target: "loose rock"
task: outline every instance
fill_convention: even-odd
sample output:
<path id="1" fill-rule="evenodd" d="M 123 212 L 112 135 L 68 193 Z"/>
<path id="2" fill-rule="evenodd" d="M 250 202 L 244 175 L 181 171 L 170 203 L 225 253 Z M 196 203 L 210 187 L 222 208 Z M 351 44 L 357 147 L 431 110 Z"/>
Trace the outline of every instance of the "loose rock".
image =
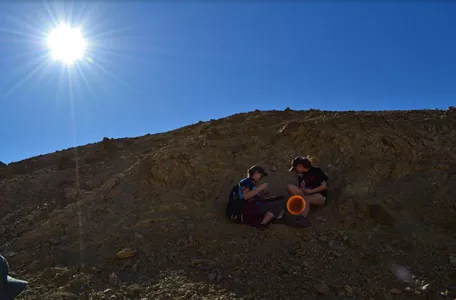
<path id="1" fill-rule="evenodd" d="M 132 257 L 136 255 L 136 251 L 133 250 L 128 248 L 126 248 L 116 253 L 117 258 L 122 259 L 126 259 Z"/>
<path id="2" fill-rule="evenodd" d="M 331 291 L 329 286 L 326 284 L 321 283 L 323 284 L 318 284 L 313 287 L 321 294 L 324 295 L 329 295 Z"/>
<path id="3" fill-rule="evenodd" d="M 456 256 L 453 256 L 453 255 L 449 257 L 449 261 L 451 265 L 456 268 Z"/>
<path id="4" fill-rule="evenodd" d="M 208 279 L 211 281 L 215 281 L 217 277 L 217 274 L 215 273 L 211 273 L 210 275 L 209 273 Z"/>
<path id="5" fill-rule="evenodd" d="M 31 271 L 35 271 L 37 268 L 39 264 L 40 263 L 36 260 L 34 261 L 28 266 L 28 270 Z"/>
<path id="6" fill-rule="evenodd" d="M 58 245 L 60 242 L 60 238 L 58 237 L 52 237 L 49 242 L 50 242 L 50 244 L 54 245 Z"/>
<path id="7" fill-rule="evenodd" d="M 109 277 L 109 282 L 111 286 L 117 286 L 118 284 L 118 278 L 116 274 L 115 273 L 111 273 Z"/>
<path id="8" fill-rule="evenodd" d="M 353 294 L 353 290 L 351 286 L 347 285 L 346 286 L 345 284 L 344 289 L 348 294 Z"/>
<path id="9" fill-rule="evenodd" d="M 326 235 L 322 235 L 318 237 L 318 240 L 322 242 L 326 242 L 328 239 Z"/>

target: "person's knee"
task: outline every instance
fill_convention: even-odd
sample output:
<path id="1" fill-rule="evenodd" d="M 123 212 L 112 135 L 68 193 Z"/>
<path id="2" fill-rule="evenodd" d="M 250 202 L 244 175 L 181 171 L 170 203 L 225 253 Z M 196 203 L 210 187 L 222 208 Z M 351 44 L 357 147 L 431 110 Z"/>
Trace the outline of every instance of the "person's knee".
<path id="1" fill-rule="evenodd" d="M 291 194 L 295 194 L 297 189 L 297 187 L 293 185 L 289 184 L 287 187 L 288 192 Z"/>
<path id="2" fill-rule="evenodd" d="M 315 206 L 323 206 L 325 203 L 325 197 L 324 197 L 320 194 L 315 194 L 308 196 L 306 200 L 307 200 L 309 204 L 311 204 Z"/>

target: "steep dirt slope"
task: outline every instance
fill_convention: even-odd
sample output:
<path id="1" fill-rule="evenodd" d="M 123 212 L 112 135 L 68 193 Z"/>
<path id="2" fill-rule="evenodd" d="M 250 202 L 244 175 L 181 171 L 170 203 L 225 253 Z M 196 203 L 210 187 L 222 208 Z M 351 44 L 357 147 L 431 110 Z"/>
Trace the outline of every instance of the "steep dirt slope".
<path id="1" fill-rule="evenodd" d="M 111 140 L 37 157 L 0 167 L 0 252 L 7 256 L 16 274 L 30 281 L 32 289 L 23 295 L 22 299 L 325 299 L 430 299 L 446 284 L 456 283 L 456 114 L 454 110 L 438 111 L 335 112 L 287 110 L 241 114 L 214 121 L 203 122 L 166 133 L 128 139 Z M 295 183 L 296 177 L 287 171 L 293 156 L 310 154 L 318 165 L 325 169 L 330 177 L 330 198 L 327 206 L 311 214 L 312 228 L 296 229 L 277 224 L 265 231 L 229 223 L 222 214 L 228 191 L 245 173 L 249 166 L 259 163 L 271 171 L 267 179 L 272 193 L 286 195 L 286 183 Z"/>

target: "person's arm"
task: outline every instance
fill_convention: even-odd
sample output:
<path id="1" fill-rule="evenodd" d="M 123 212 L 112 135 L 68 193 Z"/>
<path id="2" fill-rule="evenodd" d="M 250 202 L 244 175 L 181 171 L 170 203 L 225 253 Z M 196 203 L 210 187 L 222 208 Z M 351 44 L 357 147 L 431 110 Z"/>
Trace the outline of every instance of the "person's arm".
<path id="1" fill-rule="evenodd" d="M 298 186 L 300 189 L 304 189 L 305 187 L 303 184 L 303 180 L 301 178 L 299 174 L 298 177 Z"/>
<path id="2" fill-rule="evenodd" d="M 252 180 L 250 179 L 245 179 L 240 182 L 240 186 L 242 190 L 243 197 L 246 201 L 250 200 L 258 194 L 267 189 L 267 184 L 263 184 L 256 188 Z"/>
<path id="3" fill-rule="evenodd" d="M 326 181 L 324 181 L 316 188 L 312 189 L 308 189 L 308 193 L 311 194 L 325 191 L 327 189 L 327 185 Z"/>
<path id="4" fill-rule="evenodd" d="M 254 197 L 259 193 L 262 191 L 258 188 L 254 190 L 251 190 L 247 187 L 246 186 L 243 190 L 243 196 L 245 200 L 249 200 Z"/>
<path id="5" fill-rule="evenodd" d="M 310 194 L 322 192 L 326 190 L 327 190 L 328 186 L 327 187 L 327 182 L 329 179 L 329 178 L 323 170 L 319 169 L 318 168 L 317 175 L 317 176 L 320 182 L 321 182 L 319 186 L 313 189 L 309 189 L 308 192 Z"/>

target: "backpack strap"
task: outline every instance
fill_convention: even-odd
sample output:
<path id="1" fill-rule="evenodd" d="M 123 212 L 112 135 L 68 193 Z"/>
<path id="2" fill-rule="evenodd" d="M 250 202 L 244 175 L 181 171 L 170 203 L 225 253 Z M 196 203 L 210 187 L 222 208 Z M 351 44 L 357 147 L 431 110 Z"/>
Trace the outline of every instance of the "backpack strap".
<path id="1" fill-rule="evenodd" d="M 244 200 L 243 197 L 243 190 L 240 184 L 240 181 L 237 186 L 238 188 L 238 197 L 240 200 Z"/>
<path id="2" fill-rule="evenodd" d="M 227 202 L 226 214 L 229 219 L 234 222 L 243 222 L 243 215 L 242 211 L 244 203 L 244 199 L 240 182 L 237 185 L 233 186 L 232 190 L 231 190 L 228 203 Z"/>

